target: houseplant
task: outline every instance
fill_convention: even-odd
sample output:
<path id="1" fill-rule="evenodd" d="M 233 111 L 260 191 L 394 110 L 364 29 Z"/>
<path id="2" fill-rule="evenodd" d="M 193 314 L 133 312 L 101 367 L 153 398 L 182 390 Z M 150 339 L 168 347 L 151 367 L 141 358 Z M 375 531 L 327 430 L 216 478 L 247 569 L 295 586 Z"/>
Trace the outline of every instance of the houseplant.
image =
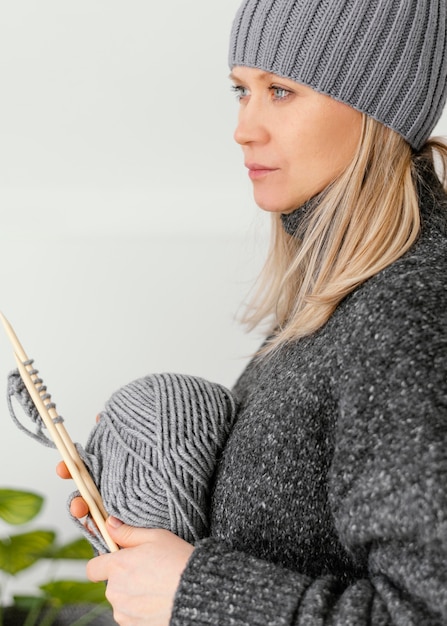
<path id="1" fill-rule="evenodd" d="M 18 574 L 44 560 L 54 565 L 62 560 L 87 560 L 93 556 L 93 549 L 83 537 L 60 546 L 55 530 L 26 528 L 25 532 L 13 533 L 0 537 L 0 573 L 2 582 L 0 589 L 0 626 L 33 626 L 37 624 L 44 626 L 52 626 L 91 624 L 113 624 L 110 608 L 104 597 L 104 585 L 100 583 L 92 583 L 85 580 L 54 580 L 52 576 L 46 581 L 38 585 L 36 592 L 30 595 L 14 594 L 8 598 L 8 586 Z M 28 491 L 4 488 L 0 490 L 0 518 L 10 527 L 27 524 L 35 519 L 42 507 L 44 499 L 41 495 Z"/>

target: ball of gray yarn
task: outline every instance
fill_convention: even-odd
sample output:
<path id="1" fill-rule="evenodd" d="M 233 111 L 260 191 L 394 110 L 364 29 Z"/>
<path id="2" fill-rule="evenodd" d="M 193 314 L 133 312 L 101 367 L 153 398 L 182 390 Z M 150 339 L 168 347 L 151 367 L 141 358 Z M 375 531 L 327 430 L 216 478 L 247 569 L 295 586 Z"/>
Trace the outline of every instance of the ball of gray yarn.
<path id="1" fill-rule="evenodd" d="M 197 377 L 167 373 L 151 375 L 134 381 L 115 392 L 105 406 L 98 423 L 92 432 L 82 455 L 92 474 L 101 494 L 108 513 L 133 526 L 168 529 L 191 543 L 207 535 L 210 491 L 217 460 L 228 436 L 236 411 L 235 402 L 230 391 L 220 385 Z"/>

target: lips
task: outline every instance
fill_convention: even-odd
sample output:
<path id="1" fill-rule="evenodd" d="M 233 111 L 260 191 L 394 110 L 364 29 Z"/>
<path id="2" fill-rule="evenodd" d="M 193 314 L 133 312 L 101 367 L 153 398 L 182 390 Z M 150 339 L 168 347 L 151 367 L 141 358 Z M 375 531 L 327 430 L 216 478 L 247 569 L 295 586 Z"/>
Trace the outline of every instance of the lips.
<path id="1" fill-rule="evenodd" d="M 249 177 L 253 180 L 265 177 L 274 172 L 279 168 L 272 168 L 262 164 L 254 163 L 246 163 L 245 165 L 248 170 Z"/>

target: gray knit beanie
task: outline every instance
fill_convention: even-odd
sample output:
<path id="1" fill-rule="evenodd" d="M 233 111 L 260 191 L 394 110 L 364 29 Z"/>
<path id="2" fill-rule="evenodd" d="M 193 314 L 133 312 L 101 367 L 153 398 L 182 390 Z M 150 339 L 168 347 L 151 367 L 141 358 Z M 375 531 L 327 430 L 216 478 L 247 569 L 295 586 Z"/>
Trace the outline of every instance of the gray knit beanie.
<path id="1" fill-rule="evenodd" d="M 238 65 L 258 68 L 302 83 L 360 110 L 401 134 L 415 150 L 420 149 L 428 138 L 441 115 L 447 96 L 447 15 L 446 0 L 244 0 L 234 20 L 231 36 L 229 62 L 231 68 Z"/>

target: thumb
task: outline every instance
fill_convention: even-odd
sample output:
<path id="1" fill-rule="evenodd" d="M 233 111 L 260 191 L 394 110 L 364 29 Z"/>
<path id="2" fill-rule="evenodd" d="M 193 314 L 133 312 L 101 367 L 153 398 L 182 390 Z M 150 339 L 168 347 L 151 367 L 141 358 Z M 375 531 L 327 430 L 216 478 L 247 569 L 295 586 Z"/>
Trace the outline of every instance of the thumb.
<path id="1" fill-rule="evenodd" d="M 106 521 L 107 529 L 109 532 L 112 539 L 121 547 L 133 547 L 144 543 L 148 543 L 151 539 L 152 533 L 151 529 L 138 528 L 125 524 L 117 518 L 112 516 L 109 516 Z"/>

